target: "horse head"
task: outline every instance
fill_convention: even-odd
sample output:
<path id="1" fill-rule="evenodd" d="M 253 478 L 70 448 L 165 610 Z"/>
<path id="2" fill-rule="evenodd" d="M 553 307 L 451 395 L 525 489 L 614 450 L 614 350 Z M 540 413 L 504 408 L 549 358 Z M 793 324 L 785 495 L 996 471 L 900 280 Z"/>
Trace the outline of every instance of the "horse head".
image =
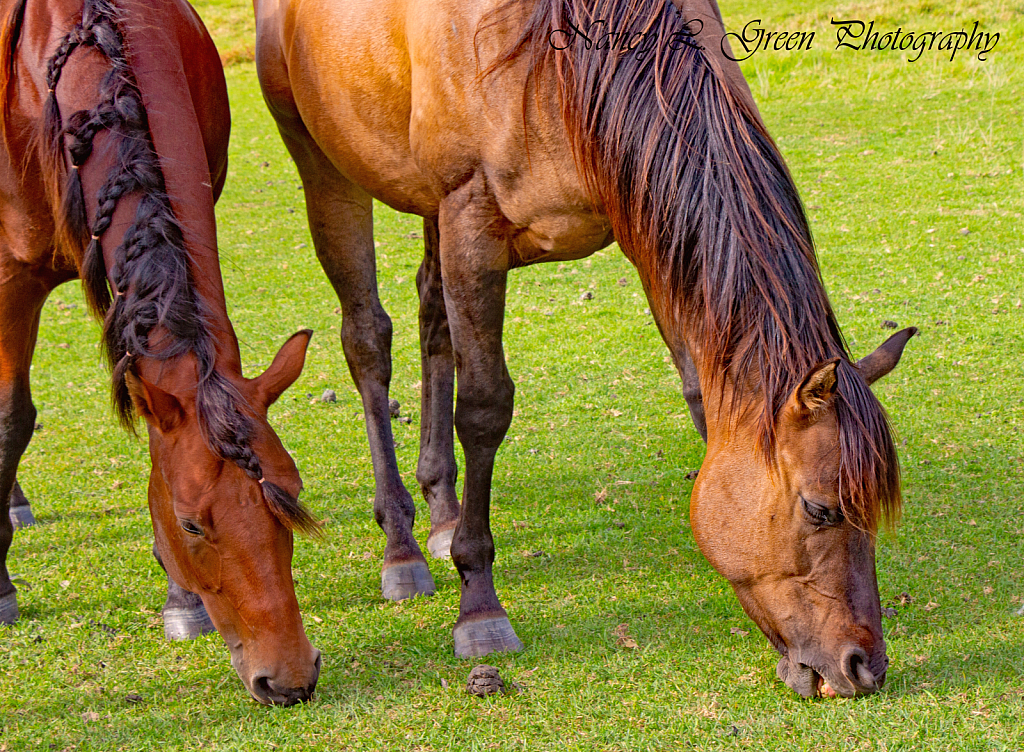
<path id="1" fill-rule="evenodd" d="M 882 688 L 888 666 L 875 568 L 874 541 L 880 498 L 866 498 L 868 508 L 854 504 L 855 490 L 844 487 L 842 462 L 850 460 L 841 443 L 849 440 L 840 406 L 840 369 L 849 369 L 848 378 L 869 385 L 893 369 L 915 329 L 906 329 L 853 366 L 836 358 L 813 368 L 792 392 L 777 418 L 777 442 L 770 463 L 765 463 L 742 408 L 734 421 L 709 420 L 708 452 L 693 490 L 690 522 L 701 550 L 717 570 L 729 580 L 743 608 L 781 654 L 776 674 L 802 696 L 869 694 Z M 883 448 L 869 444 L 860 450 L 879 453 L 883 461 L 890 462 Z"/>
<path id="2" fill-rule="evenodd" d="M 187 384 L 179 396 L 173 382 L 159 387 L 131 371 L 125 374 L 134 407 L 147 420 L 152 466 L 148 494 L 157 550 L 169 574 L 178 584 L 200 595 L 212 620 L 231 651 L 232 664 L 254 698 L 265 704 L 291 704 L 309 699 L 317 682 L 321 666 L 320 652 L 311 646 L 303 629 L 291 573 L 294 527 L 312 529 L 312 521 L 296 501 L 302 485 L 296 465 L 267 421 L 267 409 L 301 372 L 310 333 L 301 331 L 284 345 L 268 369 L 256 379 L 244 380 L 237 387 L 249 421 L 238 424 L 239 415 L 216 415 L 209 411 L 233 409 L 230 403 L 211 406 L 188 396 Z M 242 435 L 228 438 L 232 445 L 211 447 L 209 424 L 227 420 L 241 427 Z"/>

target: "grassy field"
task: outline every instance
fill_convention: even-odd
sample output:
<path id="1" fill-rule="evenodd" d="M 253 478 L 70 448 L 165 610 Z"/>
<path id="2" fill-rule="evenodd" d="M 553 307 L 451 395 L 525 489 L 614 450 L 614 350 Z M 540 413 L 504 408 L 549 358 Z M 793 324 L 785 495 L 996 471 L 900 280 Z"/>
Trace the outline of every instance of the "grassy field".
<path id="1" fill-rule="evenodd" d="M 8 565 L 21 580 L 21 622 L 0 632 L 0 750 L 298 749 L 419 750 L 925 749 L 1018 750 L 1024 747 L 1024 602 L 1023 432 L 1024 154 L 1024 6 L 1014 2 L 841 2 L 824 10 L 809 0 L 728 3 L 722 10 L 734 30 L 759 17 L 765 29 L 817 31 L 812 52 L 760 52 L 743 69 L 809 207 L 826 283 L 856 357 L 884 339 L 883 320 L 920 327 L 897 371 L 875 386 L 899 433 L 906 502 L 903 524 L 879 540 L 878 569 L 882 601 L 899 612 L 884 622 L 892 664 L 884 692 L 862 700 L 803 701 L 774 678 L 775 654 L 698 551 L 688 528 L 689 471 L 699 468 L 703 451 L 633 270 L 614 247 L 586 261 L 521 270 L 512 275 L 506 333 L 509 369 L 518 386 L 516 416 L 494 472 L 495 582 L 526 651 L 489 659 L 518 691 L 482 701 L 462 691 L 471 664 L 452 657 L 450 628 L 458 612 L 458 578 L 450 562 L 430 562 L 439 592 L 431 599 L 390 605 L 379 597 L 379 569 L 384 540 L 371 517 L 372 476 L 359 402 L 341 353 L 338 304 L 312 253 L 298 180 L 261 100 L 252 63 L 246 61 L 251 8 L 244 0 L 208 0 L 198 5 L 227 57 L 234 123 L 229 179 L 218 209 L 222 269 L 248 375 L 263 368 L 286 337 L 303 326 L 316 331 L 304 375 L 273 409 L 271 419 L 302 470 L 307 505 L 327 522 L 324 542 L 298 541 L 293 567 L 309 637 L 325 656 L 315 701 L 292 709 L 264 709 L 247 697 L 216 634 L 185 645 L 164 643 L 159 618 L 166 583 L 152 556 L 146 497 L 147 447 L 121 433 L 108 408 L 108 379 L 97 352 L 98 330 L 73 283 L 51 295 L 40 334 L 32 385 L 41 424 L 18 472 L 41 525 L 17 532 Z M 393 395 L 414 421 L 395 425 L 400 465 L 413 490 L 419 418 L 419 366 L 414 278 L 421 254 L 420 221 L 377 207 L 381 296 L 395 323 Z M 836 49 L 829 18 L 859 18 L 890 30 L 957 30 L 976 21 L 1002 37 L 987 62 L 927 52 L 914 64 L 898 54 Z M 637 648 L 620 647 L 614 631 L 624 623 Z M 334 405 L 313 400 L 327 387 L 339 393 Z M 427 508 L 421 505 L 416 529 L 425 544 Z"/>

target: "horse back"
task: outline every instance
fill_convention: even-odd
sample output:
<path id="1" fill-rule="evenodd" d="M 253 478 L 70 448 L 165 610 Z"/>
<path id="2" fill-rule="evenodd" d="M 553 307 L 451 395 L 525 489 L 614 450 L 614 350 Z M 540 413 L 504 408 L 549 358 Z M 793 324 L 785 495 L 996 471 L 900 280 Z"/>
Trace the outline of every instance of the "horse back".
<path id="1" fill-rule="evenodd" d="M 514 264 L 585 256 L 612 241 L 608 225 L 582 186 L 561 117 L 556 86 L 544 79 L 527 89 L 525 64 L 513 63 L 492 74 L 483 73 L 517 35 L 521 8 L 491 24 L 489 14 L 500 6 L 498 0 L 392 0 L 382 3 L 372 0 L 257 0 L 257 65 L 266 100 L 287 140 L 306 144 L 369 194 L 399 211 L 434 216 L 445 197 L 475 177 L 482 176 L 488 195 L 484 199 L 515 236 Z"/>

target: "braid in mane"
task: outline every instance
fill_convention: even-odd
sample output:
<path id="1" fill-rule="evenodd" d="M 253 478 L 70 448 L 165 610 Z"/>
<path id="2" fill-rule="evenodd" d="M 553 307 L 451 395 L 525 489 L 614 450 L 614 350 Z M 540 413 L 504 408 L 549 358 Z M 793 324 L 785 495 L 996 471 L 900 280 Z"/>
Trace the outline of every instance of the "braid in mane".
<path id="1" fill-rule="evenodd" d="M 103 319 L 103 345 L 112 369 L 112 403 L 124 427 L 134 431 L 135 408 L 124 378 L 129 369 L 135 374 L 140 357 L 165 361 L 189 355 L 195 358 L 197 373 L 195 404 L 199 426 L 208 447 L 218 456 L 237 465 L 251 478 L 260 482 L 268 507 L 288 527 L 314 533 L 318 524 L 290 493 L 264 478 L 260 462 L 252 446 L 254 431 L 251 409 L 236 388 L 215 369 L 215 347 L 207 326 L 209 316 L 196 290 L 191 261 L 180 226 L 167 195 L 163 173 L 150 134 L 146 109 L 126 53 L 119 11 L 110 0 L 85 0 L 82 19 L 63 39 L 47 68 L 48 96 L 44 139 L 53 161 L 63 165 L 65 148 L 72 165 L 64 187 L 61 212 L 70 247 L 79 250 L 81 279 L 90 308 Z M 54 92 L 70 54 L 82 45 L 96 47 L 112 65 L 100 86 L 98 105 L 72 114 L 64 128 Z M 90 227 L 78 171 L 92 155 L 94 139 L 102 130 L 112 134 L 116 143 L 116 158 L 97 196 L 97 208 Z M 112 253 L 113 263 L 108 270 L 101 243 L 121 198 L 140 195 L 134 221 Z M 156 343 L 149 336 L 159 327 L 161 331 Z"/>

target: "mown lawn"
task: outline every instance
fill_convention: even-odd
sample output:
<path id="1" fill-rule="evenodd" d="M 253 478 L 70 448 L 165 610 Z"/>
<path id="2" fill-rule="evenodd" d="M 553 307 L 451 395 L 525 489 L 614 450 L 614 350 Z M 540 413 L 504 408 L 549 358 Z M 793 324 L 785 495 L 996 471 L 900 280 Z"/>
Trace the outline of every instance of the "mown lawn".
<path id="1" fill-rule="evenodd" d="M 519 691 L 483 701 L 462 691 L 471 663 L 453 658 L 450 629 L 458 610 L 458 579 L 450 562 L 430 562 L 439 592 L 431 599 L 390 605 L 378 595 L 383 537 L 371 517 L 372 476 L 358 398 L 341 355 L 338 304 L 312 253 L 298 179 L 261 100 L 253 65 L 238 51 L 228 72 L 234 119 L 230 175 L 218 211 L 222 268 L 248 374 L 257 373 L 291 332 L 307 326 L 316 331 L 303 377 L 272 411 L 272 421 L 302 469 L 307 505 L 327 522 L 324 542 L 299 541 L 293 566 L 309 636 L 325 657 L 315 701 L 292 709 L 264 709 L 247 697 L 216 634 L 185 645 L 164 643 L 159 618 L 166 583 L 152 556 L 146 497 L 147 447 L 121 433 L 108 409 L 108 379 L 97 352 L 98 331 L 75 284 L 57 290 L 47 305 L 32 373 L 41 426 L 18 471 L 41 525 L 17 533 L 8 565 L 22 579 L 20 623 L 0 632 L 0 750 L 299 749 L 422 750 L 921 749 L 1015 750 L 1024 747 L 1024 635 L 1022 565 L 1024 298 L 1024 116 L 1024 8 L 1013 2 L 842 2 L 825 10 L 808 0 L 786 0 L 765 7 L 743 0 L 722 8 L 731 29 L 759 17 L 764 28 L 817 31 L 812 52 L 759 52 L 743 68 L 808 205 L 826 282 L 855 355 L 862 356 L 888 335 L 883 320 L 920 328 L 897 371 L 876 386 L 900 437 L 907 511 L 899 528 L 879 540 L 878 569 L 882 601 L 899 612 L 884 622 L 892 665 L 882 694 L 854 701 L 802 701 L 774 678 L 775 655 L 696 547 L 686 521 L 692 471 L 704 453 L 633 270 L 614 247 L 581 262 L 519 270 L 512 275 L 506 331 L 509 369 L 518 386 L 516 416 L 496 467 L 492 521 L 498 548 L 495 581 L 526 651 L 489 659 Z M 413 423 L 394 423 L 400 463 L 412 490 L 419 428 L 419 365 L 414 278 L 421 254 L 421 221 L 377 207 L 381 296 L 395 323 L 393 394 Z M 898 54 L 836 50 L 829 18 L 872 20 L 885 29 L 956 30 L 977 21 L 1002 37 L 988 61 L 926 53 L 914 64 Z M 251 45 L 250 8 L 243 0 L 209 0 L 198 5 L 225 52 Z M 619 646 L 614 630 L 624 623 L 638 649 Z M 416 528 L 425 544 L 428 512 L 422 504 Z M 315 401 L 326 387 L 338 391 L 336 404 Z"/>

